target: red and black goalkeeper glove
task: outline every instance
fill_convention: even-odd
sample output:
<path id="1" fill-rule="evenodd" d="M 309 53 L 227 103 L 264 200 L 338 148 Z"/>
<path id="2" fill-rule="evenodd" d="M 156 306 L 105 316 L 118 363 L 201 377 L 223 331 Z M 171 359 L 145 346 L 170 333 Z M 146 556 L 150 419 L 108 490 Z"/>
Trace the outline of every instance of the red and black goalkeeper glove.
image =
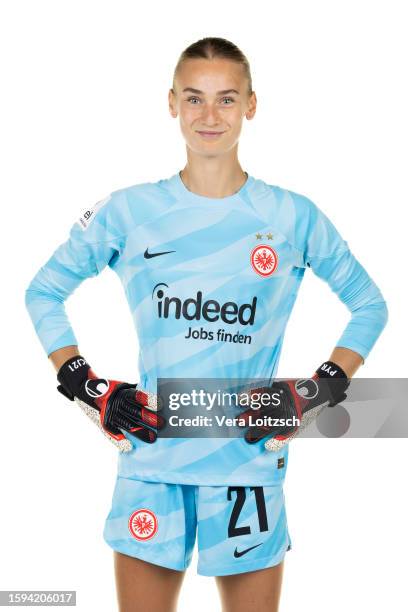
<path id="1" fill-rule="evenodd" d="M 158 399 L 156 395 L 137 388 L 137 385 L 114 380 L 103 379 L 96 376 L 87 362 L 82 356 L 76 355 L 65 362 L 58 371 L 57 378 L 60 383 L 57 388 L 62 394 L 72 401 L 76 401 L 87 415 L 120 450 L 127 452 L 134 448 L 122 431 L 130 433 L 146 443 L 154 443 L 157 438 L 157 431 L 163 428 L 165 423 L 164 418 L 157 414 L 158 407 Z"/>
<path id="2" fill-rule="evenodd" d="M 334 406 L 346 398 L 346 390 L 350 383 L 345 373 L 340 366 L 331 361 L 327 361 L 321 365 L 310 379 L 292 379 L 274 382 L 271 387 L 262 387 L 242 392 L 237 400 L 240 406 L 249 406 L 245 411 L 238 415 L 240 425 L 248 427 L 245 433 L 245 440 L 249 443 L 254 443 L 268 437 L 264 447 L 270 451 L 278 451 L 312 422 L 316 418 L 326 405 Z"/>

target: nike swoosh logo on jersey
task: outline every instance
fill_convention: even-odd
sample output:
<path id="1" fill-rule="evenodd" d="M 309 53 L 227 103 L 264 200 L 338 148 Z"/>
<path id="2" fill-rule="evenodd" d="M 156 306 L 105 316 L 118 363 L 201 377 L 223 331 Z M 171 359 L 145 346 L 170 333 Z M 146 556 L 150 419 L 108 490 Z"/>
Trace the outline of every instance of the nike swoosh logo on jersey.
<path id="1" fill-rule="evenodd" d="M 144 253 L 144 258 L 151 258 L 162 255 L 174 252 L 176 251 L 170 251 L 154 253 L 149 253 L 147 248 Z"/>
<path id="2" fill-rule="evenodd" d="M 241 557 L 250 551 L 258 547 L 264 543 L 261 543 L 248 548 L 241 551 L 238 551 L 236 547 L 235 549 L 234 554 L 235 559 Z"/>

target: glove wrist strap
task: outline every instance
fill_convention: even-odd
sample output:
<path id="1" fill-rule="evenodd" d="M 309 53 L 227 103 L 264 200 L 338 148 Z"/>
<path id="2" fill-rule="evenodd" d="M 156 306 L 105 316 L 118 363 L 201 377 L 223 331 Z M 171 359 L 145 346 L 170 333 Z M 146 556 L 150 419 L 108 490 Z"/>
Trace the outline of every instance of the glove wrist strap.
<path id="1" fill-rule="evenodd" d="M 337 364 L 332 361 L 325 361 L 316 371 L 320 379 L 321 378 L 347 378 L 347 376 L 343 369 Z"/>
<path id="2" fill-rule="evenodd" d="M 57 378 L 60 384 L 57 388 L 64 395 L 70 399 L 73 400 L 75 396 L 81 399 L 82 392 L 85 382 L 89 377 L 89 372 L 91 368 L 87 361 L 80 355 L 76 355 L 68 359 L 60 368 L 57 374 Z M 87 398 L 87 402 L 89 403 L 89 398 Z"/>
<path id="3" fill-rule="evenodd" d="M 321 385 L 324 389 L 324 393 L 330 401 L 329 402 L 329 406 L 334 406 L 346 398 L 346 394 L 345 392 L 350 383 L 346 374 L 340 366 L 334 362 L 329 360 L 323 363 L 316 371 L 318 378 L 322 380 L 323 385 Z"/>

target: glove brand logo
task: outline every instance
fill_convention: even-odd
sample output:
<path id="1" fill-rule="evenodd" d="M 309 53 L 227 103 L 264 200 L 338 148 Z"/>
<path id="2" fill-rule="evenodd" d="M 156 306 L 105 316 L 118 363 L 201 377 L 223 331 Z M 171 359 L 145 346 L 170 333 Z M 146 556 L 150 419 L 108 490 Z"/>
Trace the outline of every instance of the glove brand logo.
<path id="1" fill-rule="evenodd" d="M 264 244 L 258 245 L 252 249 L 250 256 L 251 265 L 256 273 L 263 277 L 267 277 L 271 275 L 276 270 L 278 262 L 278 257 L 276 252 L 271 246 Z"/>
<path id="2" fill-rule="evenodd" d="M 203 295 L 201 291 L 198 291 L 195 297 L 188 298 L 183 301 L 177 297 L 166 297 L 162 288 L 156 289 L 161 286 L 168 288 L 168 285 L 164 283 L 158 283 L 154 288 L 152 294 L 152 300 L 155 296 L 157 300 L 157 310 L 159 318 L 169 318 L 172 314 L 177 319 L 183 317 L 188 320 L 199 320 L 203 319 L 210 322 L 214 322 L 220 319 L 227 324 L 234 324 L 238 321 L 242 325 L 253 325 L 256 311 L 257 297 L 253 297 L 252 303 L 239 305 L 232 301 L 227 302 L 222 305 L 217 301 L 213 299 L 208 300 L 203 303 Z"/>
<path id="3" fill-rule="evenodd" d="M 158 529 L 158 521 L 156 515 L 151 510 L 145 509 L 138 509 L 130 515 L 128 524 L 129 530 L 133 537 L 139 541 L 146 541 L 154 537 Z"/>
<path id="4" fill-rule="evenodd" d="M 101 397 L 106 394 L 109 388 L 109 382 L 105 379 L 88 379 L 85 384 L 85 388 L 86 392 L 89 396 L 93 398 L 97 398 Z"/>
<path id="5" fill-rule="evenodd" d="M 295 382 L 295 389 L 299 396 L 309 400 L 313 399 L 318 396 L 319 388 L 317 382 L 313 379 L 300 379 Z"/>
<path id="6" fill-rule="evenodd" d="M 174 250 L 172 251 L 161 252 L 155 253 L 149 253 L 147 248 L 144 253 L 144 258 L 148 259 L 151 258 L 166 254 L 175 252 Z"/>

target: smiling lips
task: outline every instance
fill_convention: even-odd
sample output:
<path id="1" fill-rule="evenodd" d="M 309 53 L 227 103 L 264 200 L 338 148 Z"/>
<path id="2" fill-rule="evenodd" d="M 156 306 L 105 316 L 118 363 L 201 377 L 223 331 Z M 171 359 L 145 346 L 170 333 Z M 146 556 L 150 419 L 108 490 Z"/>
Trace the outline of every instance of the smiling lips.
<path id="1" fill-rule="evenodd" d="M 209 139 L 214 139 L 224 133 L 224 132 L 203 131 L 198 131 L 198 134 L 204 138 Z"/>

